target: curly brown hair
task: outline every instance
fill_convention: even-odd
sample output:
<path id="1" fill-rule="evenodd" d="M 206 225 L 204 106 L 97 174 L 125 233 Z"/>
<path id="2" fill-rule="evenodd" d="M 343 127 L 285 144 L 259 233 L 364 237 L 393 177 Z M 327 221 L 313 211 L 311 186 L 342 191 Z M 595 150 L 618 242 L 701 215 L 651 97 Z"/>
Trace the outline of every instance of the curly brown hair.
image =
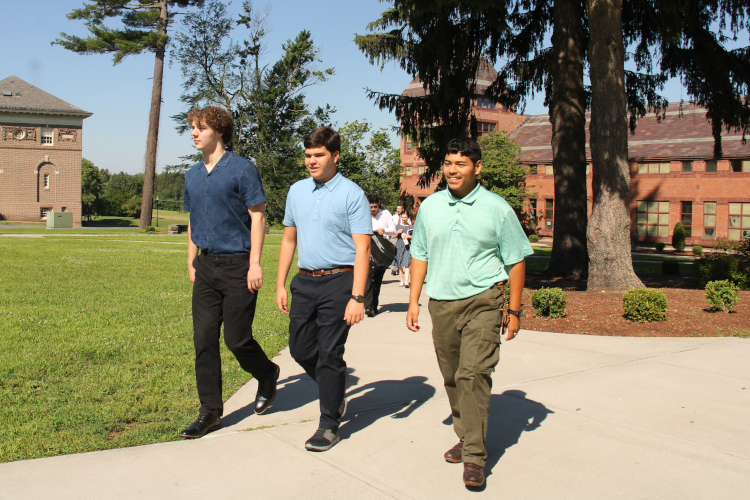
<path id="1" fill-rule="evenodd" d="M 224 144 L 228 144 L 233 139 L 234 127 L 233 118 L 231 112 L 223 108 L 217 107 L 211 107 L 201 108 L 195 107 L 187 114 L 187 122 L 191 127 L 193 123 L 197 122 L 209 127 L 221 135 Z"/>

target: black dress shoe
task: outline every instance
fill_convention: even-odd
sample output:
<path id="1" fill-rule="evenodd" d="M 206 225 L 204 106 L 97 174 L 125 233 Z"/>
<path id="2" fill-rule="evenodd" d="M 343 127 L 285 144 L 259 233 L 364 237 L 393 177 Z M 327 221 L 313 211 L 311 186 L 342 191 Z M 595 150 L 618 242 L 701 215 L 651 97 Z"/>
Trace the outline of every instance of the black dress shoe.
<path id="1" fill-rule="evenodd" d="M 259 382 L 255 402 L 255 413 L 259 415 L 262 414 L 270 408 L 276 396 L 277 390 L 277 383 L 280 376 L 280 367 L 277 365 L 272 363 L 275 368 L 275 373 L 271 380 L 263 382 Z"/>
<path id="2" fill-rule="evenodd" d="M 185 438 L 200 438 L 209 432 L 220 428 L 221 422 L 220 417 L 211 413 L 210 413 L 200 415 L 196 421 L 181 432 L 180 435 Z"/>
<path id="3" fill-rule="evenodd" d="M 372 308 L 367 308 L 365 312 L 365 314 L 369 317 L 374 317 L 375 315 L 376 314 L 374 309 Z"/>

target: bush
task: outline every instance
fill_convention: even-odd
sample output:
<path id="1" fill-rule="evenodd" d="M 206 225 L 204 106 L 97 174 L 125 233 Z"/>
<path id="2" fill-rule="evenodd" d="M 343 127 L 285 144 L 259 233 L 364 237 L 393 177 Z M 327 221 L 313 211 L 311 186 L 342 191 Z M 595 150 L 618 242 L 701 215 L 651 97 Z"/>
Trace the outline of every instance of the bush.
<path id="1" fill-rule="evenodd" d="M 679 261 L 670 259 L 669 260 L 665 260 L 661 262 L 661 270 L 663 275 L 680 275 Z"/>
<path id="2" fill-rule="evenodd" d="M 147 233 L 154 233 L 156 232 L 156 228 L 153 226 L 148 226 L 145 231 Z"/>
<path id="3" fill-rule="evenodd" d="M 701 246 L 695 245 L 692 248 L 693 255 L 700 256 L 703 254 L 703 249 Z"/>
<path id="4" fill-rule="evenodd" d="M 732 311 L 739 300 L 738 293 L 738 287 L 728 280 L 723 280 L 719 281 L 712 281 L 707 284 L 705 288 L 705 294 L 711 309 L 728 313 Z"/>
<path id="5" fill-rule="evenodd" d="M 743 245 L 743 243 L 739 241 L 734 241 L 729 239 L 725 237 L 719 237 L 715 239 L 713 246 L 714 249 L 721 250 L 727 252 L 735 252 L 741 249 Z"/>
<path id="6" fill-rule="evenodd" d="M 656 242 L 655 244 L 655 248 L 657 252 L 661 252 L 665 249 L 666 245 L 665 243 L 661 242 Z"/>
<path id="7" fill-rule="evenodd" d="M 128 217 L 140 218 L 142 205 L 142 199 L 140 195 L 133 195 L 129 200 L 122 204 L 121 209 L 123 214 Z"/>
<path id="8" fill-rule="evenodd" d="M 667 300 L 665 295 L 661 290 L 645 289 L 633 289 L 626 292 L 623 298 L 622 305 L 626 318 L 633 321 L 643 322 L 658 321 L 666 321 L 666 316 Z"/>
<path id="9" fill-rule="evenodd" d="M 528 238 L 530 243 L 535 243 L 539 241 L 539 239 L 538 235 L 534 234 L 530 234 Z"/>
<path id="10" fill-rule="evenodd" d="M 566 300 L 564 292 L 559 288 L 542 288 L 531 293 L 531 304 L 535 309 L 538 316 L 548 316 L 552 318 L 559 318 L 565 316 Z"/>
<path id="11" fill-rule="evenodd" d="M 750 263 L 739 255 L 715 252 L 705 254 L 700 258 L 695 261 L 694 268 L 698 282 L 701 287 L 705 287 L 709 282 L 727 280 L 744 289 L 750 287 Z"/>
<path id="12" fill-rule="evenodd" d="M 685 248 L 686 233 L 684 227 L 681 222 L 677 222 L 674 228 L 672 238 L 672 245 L 676 251 L 683 251 Z"/>

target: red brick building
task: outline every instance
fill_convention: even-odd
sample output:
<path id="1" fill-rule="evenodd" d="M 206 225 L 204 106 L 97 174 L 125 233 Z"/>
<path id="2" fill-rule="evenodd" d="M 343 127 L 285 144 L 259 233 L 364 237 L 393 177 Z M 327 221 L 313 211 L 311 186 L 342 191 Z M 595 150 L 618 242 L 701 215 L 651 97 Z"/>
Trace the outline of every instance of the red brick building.
<path id="1" fill-rule="evenodd" d="M 526 116 L 516 114 L 514 109 L 504 109 L 502 105 L 484 97 L 485 90 L 497 79 L 497 72 L 487 61 L 483 60 L 477 73 L 476 95 L 472 105 L 472 111 L 476 118 L 478 133 L 480 135 L 498 130 L 513 131 L 526 120 Z M 401 183 L 402 193 L 406 196 L 413 197 L 414 204 L 418 207 L 419 202 L 434 192 L 439 180 L 435 179 L 429 187 L 421 188 L 417 186 L 419 175 L 425 172 L 425 163 L 418 157 L 416 149 L 408 140 L 402 137 L 401 142 L 402 178 Z M 414 97 L 424 96 L 425 92 L 421 82 L 418 78 L 413 80 L 402 93 L 402 95 Z"/>
<path id="2" fill-rule="evenodd" d="M 712 246 L 715 239 L 721 237 L 737 240 L 750 232 L 750 144 L 742 144 L 742 134 L 723 131 L 722 136 L 723 160 L 713 161 L 714 141 L 704 108 L 685 103 L 680 113 L 678 103 L 672 103 L 660 123 L 653 115 L 639 120 L 635 133 L 628 136 L 628 152 L 631 176 L 630 206 L 632 230 L 637 234 L 639 241 L 670 243 L 675 223 L 682 222 L 686 229 L 688 245 Z M 510 135 L 522 148 L 520 161 L 536 173 L 527 176 L 527 188 L 538 196 L 530 201 L 530 216 L 536 214 L 536 232 L 542 235 L 552 235 L 554 224 L 554 184 L 552 172 L 551 126 L 548 115 L 534 115 Z M 589 215 L 591 210 L 591 163 L 587 168 Z M 587 120 L 587 160 L 591 160 L 588 144 L 589 133 Z"/>
<path id="3" fill-rule="evenodd" d="M 82 130 L 83 120 L 92 115 L 12 75 L 0 82 L 0 220 L 25 221 L 45 221 L 49 211 L 73 212 L 74 226 L 81 226 L 81 184 Z"/>
<path id="4" fill-rule="evenodd" d="M 670 241 L 675 224 L 681 221 L 686 228 L 688 245 L 712 246 L 715 239 L 721 237 L 737 240 L 750 232 L 750 143 L 743 145 L 741 133 L 723 132 L 722 139 L 724 158 L 713 162 L 714 142 L 705 109 L 689 104 L 672 103 L 661 123 L 652 115 L 640 120 L 634 134 L 630 135 L 628 152 L 631 169 L 630 207 L 633 230 L 641 242 Z M 489 101 L 481 95 L 498 74 L 489 64 L 483 64 L 478 75 L 477 93 L 473 111 L 481 125 L 481 134 L 506 129 L 522 148 L 520 162 L 529 166 L 532 173 L 527 176 L 527 189 L 538 196 L 528 201 L 526 212 L 530 217 L 530 227 L 543 236 L 552 236 L 554 224 L 554 182 L 552 172 L 551 126 L 548 115 L 519 115 Z M 439 178 L 426 188 L 416 186 L 419 174 L 424 173 L 425 165 L 416 155 L 416 149 L 403 137 L 401 143 L 402 176 L 401 187 L 403 196 L 413 196 L 415 205 L 435 191 Z M 422 84 L 415 78 L 401 95 L 418 96 L 424 95 Z M 589 214 L 591 210 L 591 163 L 587 167 Z M 589 134 L 587 121 L 587 159 L 591 160 L 588 138 Z"/>

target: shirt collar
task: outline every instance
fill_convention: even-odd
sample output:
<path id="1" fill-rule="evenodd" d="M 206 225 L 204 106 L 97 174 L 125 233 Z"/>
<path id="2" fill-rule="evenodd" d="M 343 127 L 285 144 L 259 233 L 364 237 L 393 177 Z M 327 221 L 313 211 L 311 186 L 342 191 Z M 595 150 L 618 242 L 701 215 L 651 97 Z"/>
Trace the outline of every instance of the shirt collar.
<path id="1" fill-rule="evenodd" d="M 217 163 L 214 167 L 214 168 L 219 167 L 226 167 L 229 162 L 231 158 L 231 154 L 229 151 L 225 151 L 225 152 Z M 205 164 L 202 157 L 200 163 L 207 173 L 207 169 L 208 170 L 205 165 Z"/>
<path id="2" fill-rule="evenodd" d="M 325 183 L 319 183 L 311 178 L 313 182 L 313 191 L 317 190 L 317 189 L 325 187 L 329 191 L 333 191 L 341 180 L 343 176 L 338 169 L 336 173 L 331 179 Z"/>
<path id="3" fill-rule="evenodd" d="M 458 198 L 454 197 L 449 188 L 448 191 L 448 204 L 453 205 L 460 202 L 468 205 L 472 205 L 478 199 L 482 187 L 478 182 L 474 189 L 468 194 L 462 198 Z"/>

